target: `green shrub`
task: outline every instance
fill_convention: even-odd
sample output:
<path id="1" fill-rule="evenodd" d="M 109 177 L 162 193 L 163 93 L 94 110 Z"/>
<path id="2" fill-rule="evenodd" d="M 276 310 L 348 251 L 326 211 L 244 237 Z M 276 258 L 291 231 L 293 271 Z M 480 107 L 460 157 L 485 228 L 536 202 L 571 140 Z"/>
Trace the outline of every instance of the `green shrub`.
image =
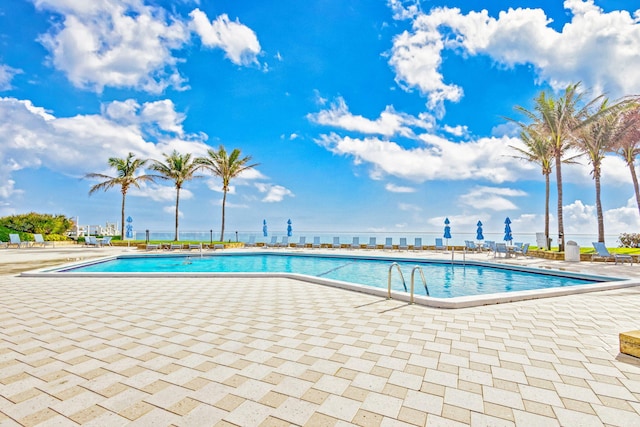
<path id="1" fill-rule="evenodd" d="M 0 226 L 1 226 L 19 233 L 27 233 L 32 234 L 34 233 L 46 235 L 58 235 L 63 236 L 72 228 L 73 224 L 72 220 L 63 215 L 40 214 L 32 212 L 32 213 L 15 215 L 0 218 Z"/>
<path id="2" fill-rule="evenodd" d="M 620 243 L 620 247 L 635 248 L 640 247 L 640 233 L 621 233 L 618 239 Z"/>

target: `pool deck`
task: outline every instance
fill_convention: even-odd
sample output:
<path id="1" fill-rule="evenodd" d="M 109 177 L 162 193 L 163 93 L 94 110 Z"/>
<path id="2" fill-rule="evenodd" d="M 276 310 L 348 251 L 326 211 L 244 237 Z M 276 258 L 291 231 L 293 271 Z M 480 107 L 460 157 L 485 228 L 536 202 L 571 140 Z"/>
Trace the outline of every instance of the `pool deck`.
<path id="1" fill-rule="evenodd" d="M 365 294 L 283 278 L 35 278 L 0 274 L 0 426 L 68 425 L 209 426 L 379 426 L 420 425 L 565 426 L 640 426 L 640 359 L 619 353 L 618 333 L 640 329 L 640 287 L 451 310 L 426 307 Z M 61 248 L 0 249 L 0 269 L 13 264 L 63 262 L 125 252 L 125 248 Z M 574 263 L 523 257 L 496 261 L 618 277 L 640 278 L 640 266 L 582 262 Z M 450 253 L 379 251 L 383 255 L 450 259 Z M 483 254 L 468 254 L 466 259 L 494 260 Z M 372 252 L 340 250 L 347 254 Z"/>

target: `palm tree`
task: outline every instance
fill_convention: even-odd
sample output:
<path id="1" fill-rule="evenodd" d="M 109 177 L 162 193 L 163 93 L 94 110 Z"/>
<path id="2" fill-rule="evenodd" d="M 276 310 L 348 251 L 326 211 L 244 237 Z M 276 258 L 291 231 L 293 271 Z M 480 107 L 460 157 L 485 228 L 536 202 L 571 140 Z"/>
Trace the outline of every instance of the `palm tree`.
<path id="1" fill-rule="evenodd" d="M 533 163 L 541 165 L 541 171 L 545 178 L 545 238 L 546 244 L 545 249 L 549 251 L 549 219 L 550 215 L 549 211 L 550 189 L 550 175 L 552 171 L 552 163 L 553 157 L 551 144 L 540 131 L 540 126 L 535 124 L 530 125 L 526 125 L 519 123 L 522 129 L 520 133 L 520 136 L 525 146 L 524 148 L 513 146 L 509 146 L 520 154 L 512 157 L 526 160 Z"/>
<path id="2" fill-rule="evenodd" d="M 640 213 L 640 188 L 635 168 L 635 162 L 636 158 L 640 152 L 640 104 L 635 102 L 629 110 L 622 112 L 620 118 L 622 127 L 627 130 L 620 137 L 614 146 L 615 151 L 624 159 L 631 173 L 638 208 Z"/>
<path id="3" fill-rule="evenodd" d="M 236 148 L 228 155 L 224 146 L 220 145 L 218 151 L 212 149 L 208 149 L 206 157 L 202 157 L 194 160 L 201 168 L 209 170 L 215 176 L 222 178 L 222 189 L 223 189 L 221 230 L 220 241 L 224 241 L 225 221 L 225 211 L 226 199 L 231 179 L 236 177 L 245 171 L 253 168 L 259 164 L 248 164 L 251 160 L 251 156 L 246 156 L 241 158 L 241 151 Z"/>
<path id="4" fill-rule="evenodd" d="M 565 90 L 563 95 L 556 99 L 542 91 L 535 100 L 534 111 L 530 111 L 520 106 L 515 107 L 518 111 L 541 125 L 541 130 L 551 143 L 553 157 L 555 161 L 555 165 L 557 192 L 557 214 L 559 250 L 564 251 L 563 195 L 562 169 L 565 153 L 569 150 L 573 133 L 577 127 L 587 124 L 589 120 L 580 120 L 587 117 L 590 107 L 600 99 L 602 95 L 590 101 L 580 108 L 584 94 L 577 91 L 581 83 L 577 83 L 568 86 Z"/>
<path id="5" fill-rule="evenodd" d="M 90 195 L 100 190 L 106 191 L 116 186 L 120 186 L 122 196 L 121 211 L 121 238 L 124 238 L 125 208 L 126 195 L 131 185 L 140 189 L 140 183 L 153 181 L 154 177 L 149 175 L 144 174 L 136 176 L 137 172 L 144 167 L 148 160 L 144 159 L 136 159 L 134 154 L 130 152 L 125 159 L 114 157 L 108 158 L 108 165 L 116 170 L 116 176 L 112 176 L 99 173 L 87 173 L 84 178 L 95 179 L 104 179 L 104 181 L 91 187 L 89 194 Z"/>
<path id="6" fill-rule="evenodd" d="M 153 177 L 165 180 L 169 180 L 173 181 L 176 191 L 175 227 L 174 241 L 178 241 L 179 219 L 179 207 L 180 191 L 184 183 L 189 180 L 200 177 L 195 175 L 198 167 L 191 159 L 191 153 L 181 154 L 175 150 L 169 155 L 163 154 L 165 161 L 161 162 L 156 159 L 151 167 L 151 169 L 161 174 Z"/>

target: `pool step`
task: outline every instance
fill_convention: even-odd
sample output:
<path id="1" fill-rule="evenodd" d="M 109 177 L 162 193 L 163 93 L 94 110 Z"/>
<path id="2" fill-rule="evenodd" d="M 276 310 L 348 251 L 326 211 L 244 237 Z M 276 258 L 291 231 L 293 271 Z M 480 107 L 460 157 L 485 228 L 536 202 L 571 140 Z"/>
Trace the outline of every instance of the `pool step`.
<path id="1" fill-rule="evenodd" d="M 640 330 L 636 330 L 619 334 L 620 346 L 620 352 L 626 354 L 640 358 Z"/>

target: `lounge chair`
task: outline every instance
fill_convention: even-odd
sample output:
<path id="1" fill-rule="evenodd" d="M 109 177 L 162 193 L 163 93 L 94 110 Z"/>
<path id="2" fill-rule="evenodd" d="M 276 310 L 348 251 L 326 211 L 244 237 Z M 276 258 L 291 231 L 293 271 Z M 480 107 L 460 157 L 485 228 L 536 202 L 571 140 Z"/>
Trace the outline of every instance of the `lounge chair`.
<path id="1" fill-rule="evenodd" d="M 621 263 L 628 262 L 633 266 L 633 259 L 631 255 L 617 254 L 611 254 L 608 250 L 603 242 L 592 242 L 593 245 L 596 251 L 596 253 L 592 255 L 592 261 L 596 259 L 604 259 L 605 262 L 612 258 L 617 265 L 619 260 Z"/>
<path id="2" fill-rule="evenodd" d="M 321 246 L 320 237 L 316 236 L 313 239 L 312 248 L 321 248 Z"/>
<path id="3" fill-rule="evenodd" d="M 377 248 L 376 237 L 370 237 L 369 242 L 366 246 L 367 249 L 375 249 Z"/>
<path id="4" fill-rule="evenodd" d="M 333 237 L 333 242 L 331 247 L 334 248 L 341 248 L 341 245 L 339 237 Z"/>
<path id="5" fill-rule="evenodd" d="M 169 249 L 172 250 L 182 250 L 183 248 L 183 244 L 179 243 L 171 243 Z"/>
<path id="6" fill-rule="evenodd" d="M 212 249 L 215 251 L 215 250 L 219 249 L 224 250 L 225 248 L 224 244 L 220 243 L 216 244 L 214 244 Z"/>
<path id="7" fill-rule="evenodd" d="M 360 249 L 359 237 L 353 237 L 352 244 L 350 245 L 351 249 Z"/>
<path id="8" fill-rule="evenodd" d="M 507 248 L 506 243 L 496 243 L 495 245 L 494 258 L 500 256 L 501 253 L 504 258 L 509 257 L 509 254 Z"/>
<path id="9" fill-rule="evenodd" d="M 41 247 L 45 247 L 50 246 L 55 247 L 55 242 L 53 241 L 45 241 L 42 235 L 43 234 L 34 234 L 34 242 L 31 246 L 40 245 Z"/>
<path id="10" fill-rule="evenodd" d="M 255 236 L 250 236 L 248 241 L 245 243 L 245 247 L 256 247 Z"/>
<path id="11" fill-rule="evenodd" d="M 157 250 L 159 249 L 159 245 L 157 244 L 146 244 L 146 249 L 147 251 L 152 250 Z"/>
<path id="12" fill-rule="evenodd" d="M 281 242 L 276 244 L 277 247 L 286 248 L 289 246 L 288 236 L 283 236 Z"/>
<path id="13" fill-rule="evenodd" d="M 525 243 L 519 248 L 516 247 L 514 250 L 516 256 L 521 255 L 526 257 L 527 255 L 530 244 L 529 243 Z"/>
<path id="14" fill-rule="evenodd" d="M 298 242 L 294 244 L 296 248 L 305 248 L 306 246 L 306 237 L 304 236 L 300 236 L 299 238 L 299 242 Z"/>
<path id="15" fill-rule="evenodd" d="M 270 242 L 265 245 L 265 246 L 270 247 L 277 247 L 277 236 L 272 236 L 272 238 Z"/>
<path id="16" fill-rule="evenodd" d="M 100 245 L 100 243 L 95 236 L 87 236 L 89 235 L 85 236 L 85 241 L 84 245 L 86 246 L 99 247 Z"/>
<path id="17" fill-rule="evenodd" d="M 408 250 L 409 248 L 408 244 L 407 243 L 407 239 L 405 238 L 400 238 L 399 241 L 398 249 L 401 250 Z"/>
<path id="18" fill-rule="evenodd" d="M 416 251 L 422 250 L 424 249 L 422 241 L 422 238 L 415 238 L 414 241 L 413 250 Z"/>
<path id="19" fill-rule="evenodd" d="M 443 239 L 441 238 L 435 238 L 435 250 L 443 250 L 443 251 L 447 249 L 445 245 L 443 243 Z"/>
<path id="20" fill-rule="evenodd" d="M 474 241 L 466 240 L 465 241 L 465 249 L 468 251 L 473 251 L 477 252 L 479 249 L 479 248 L 475 243 Z"/>
<path id="21" fill-rule="evenodd" d="M 203 248 L 202 243 L 193 244 L 191 243 L 189 244 L 188 245 L 188 249 L 191 250 L 197 249 L 198 250 L 202 250 Z"/>
<path id="22" fill-rule="evenodd" d="M 487 250 L 488 251 L 488 255 L 491 255 L 491 253 L 494 253 L 495 256 L 496 246 L 496 242 L 494 241 L 485 241 L 484 246 Z"/>
<path id="23" fill-rule="evenodd" d="M 383 245 L 383 249 L 393 249 L 392 238 L 385 238 L 385 244 Z"/>
<path id="24" fill-rule="evenodd" d="M 23 241 L 21 241 L 19 234 L 9 234 L 10 240 L 7 246 L 7 247 L 11 246 L 15 246 L 18 248 L 29 247 L 29 242 Z"/>
<path id="25" fill-rule="evenodd" d="M 111 240 L 112 242 L 112 236 L 106 236 L 101 239 L 101 245 L 104 246 L 112 246 Z"/>

